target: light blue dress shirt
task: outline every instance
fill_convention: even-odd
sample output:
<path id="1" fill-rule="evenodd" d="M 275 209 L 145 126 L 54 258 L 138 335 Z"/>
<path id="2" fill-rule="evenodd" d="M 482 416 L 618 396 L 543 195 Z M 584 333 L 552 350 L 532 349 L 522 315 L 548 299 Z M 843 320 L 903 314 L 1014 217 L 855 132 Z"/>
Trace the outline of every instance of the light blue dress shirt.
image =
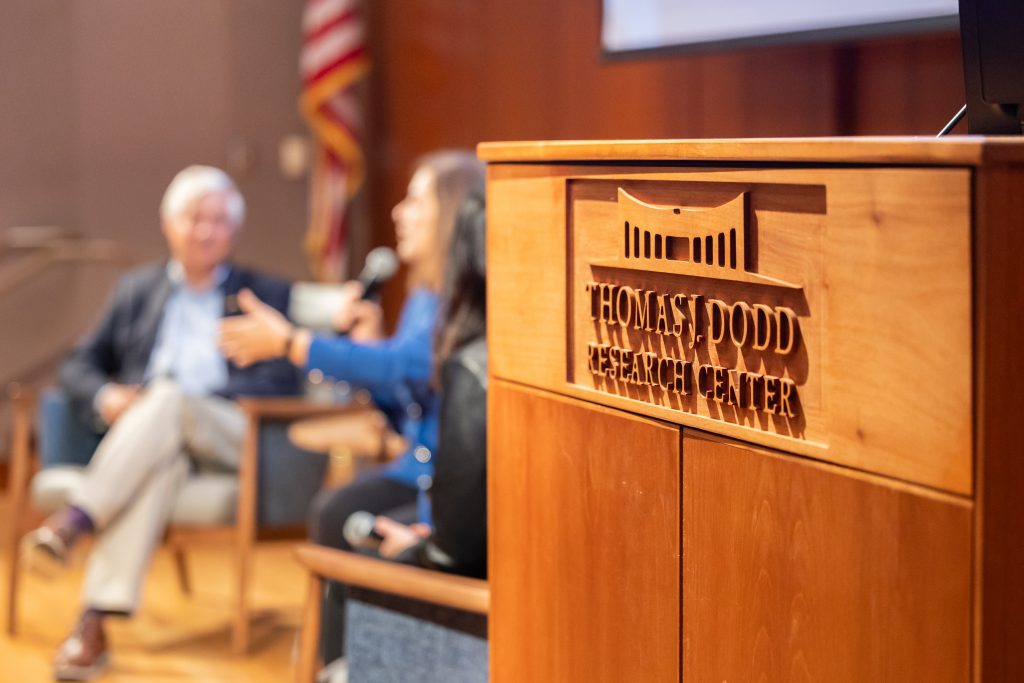
<path id="1" fill-rule="evenodd" d="M 179 262 L 171 261 L 168 265 L 168 276 L 172 284 L 171 293 L 165 305 L 163 315 L 145 374 L 146 381 L 161 377 L 173 378 L 185 394 L 196 396 L 212 394 L 226 386 L 228 378 L 227 363 L 217 344 L 219 327 L 224 313 L 224 295 L 220 288 L 229 273 L 226 267 L 220 267 L 215 271 L 212 285 L 204 290 L 195 289 L 186 281 L 183 268 Z"/>

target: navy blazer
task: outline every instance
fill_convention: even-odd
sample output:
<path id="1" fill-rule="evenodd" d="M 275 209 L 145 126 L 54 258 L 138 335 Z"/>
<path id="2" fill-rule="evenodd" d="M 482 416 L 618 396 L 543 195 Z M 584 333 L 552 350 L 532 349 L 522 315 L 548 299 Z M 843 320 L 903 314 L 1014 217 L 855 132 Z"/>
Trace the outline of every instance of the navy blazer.
<path id="1" fill-rule="evenodd" d="M 128 384 L 142 384 L 172 285 L 167 273 L 167 261 L 141 266 L 121 277 L 97 327 L 79 341 L 60 368 L 59 383 L 70 399 L 73 409 L 85 424 L 102 428 L 102 423 L 93 406 L 95 396 L 103 385 L 112 381 Z M 230 399 L 239 396 L 293 395 L 299 390 L 298 372 L 286 359 L 276 359 L 241 368 L 228 361 L 228 382 L 220 394 Z M 221 287 L 225 297 L 225 316 L 239 313 L 233 299 L 242 288 L 249 288 L 264 302 L 282 312 L 286 312 L 290 294 L 290 284 L 229 264 L 229 273 Z"/>

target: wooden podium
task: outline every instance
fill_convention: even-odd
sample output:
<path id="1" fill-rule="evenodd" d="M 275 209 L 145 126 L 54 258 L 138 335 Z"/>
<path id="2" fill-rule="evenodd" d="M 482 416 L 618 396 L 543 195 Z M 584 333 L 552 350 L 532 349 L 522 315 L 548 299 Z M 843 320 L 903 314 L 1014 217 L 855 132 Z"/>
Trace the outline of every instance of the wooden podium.
<path id="1" fill-rule="evenodd" d="M 530 681 L 872 681 L 1022 681 L 1024 674 L 1024 141 L 962 138 L 942 141 L 907 139 L 484 143 L 478 153 L 488 162 L 490 398 L 491 669 L 495 683 Z"/>

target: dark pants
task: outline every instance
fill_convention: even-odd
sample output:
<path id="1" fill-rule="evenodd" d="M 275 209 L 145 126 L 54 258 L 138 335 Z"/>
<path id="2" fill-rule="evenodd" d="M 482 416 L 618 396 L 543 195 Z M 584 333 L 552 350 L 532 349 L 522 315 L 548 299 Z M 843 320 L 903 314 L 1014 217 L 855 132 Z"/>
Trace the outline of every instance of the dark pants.
<path id="1" fill-rule="evenodd" d="M 344 550 L 353 550 L 343 536 L 344 523 L 353 512 L 362 511 L 387 516 L 401 523 L 410 524 L 417 521 L 417 489 L 381 476 L 377 473 L 369 473 L 350 485 L 318 494 L 311 506 L 310 528 L 312 539 L 319 544 Z M 321 642 L 323 661 L 328 663 L 344 655 L 344 603 L 347 591 L 343 583 L 328 582 L 323 607 Z"/>

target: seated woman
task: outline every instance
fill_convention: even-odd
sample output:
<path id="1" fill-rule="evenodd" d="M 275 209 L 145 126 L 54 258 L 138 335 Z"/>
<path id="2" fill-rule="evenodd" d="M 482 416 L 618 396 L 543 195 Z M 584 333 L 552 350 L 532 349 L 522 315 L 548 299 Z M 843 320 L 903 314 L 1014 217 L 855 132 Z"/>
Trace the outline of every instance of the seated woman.
<path id="1" fill-rule="evenodd" d="M 487 374 L 485 260 L 485 211 L 483 197 L 473 196 L 462 206 L 457 219 L 449 253 L 441 306 L 441 322 L 435 338 L 435 363 L 441 394 L 438 448 L 432 458 L 435 470 L 431 492 L 432 523 L 406 525 L 388 516 L 374 516 L 359 510 L 350 518 L 336 519 L 337 506 L 329 501 L 319 504 L 313 526 L 321 529 L 347 522 L 345 533 L 357 536 L 341 544 L 318 542 L 347 550 L 351 541 L 365 551 L 373 544 L 367 533 L 374 528 L 381 539 L 377 550 L 383 558 L 479 578 L 487 578 L 486 439 L 486 396 Z M 344 589 L 332 583 L 324 605 L 321 639 L 325 661 L 332 662 L 323 670 L 320 680 L 345 680 L 346 661 L 339 659 L 344 638 Z M 346 496 L 345 487 L 329 495 Z"/>
<path id="2" fill-rule="evenodd" d="M 394 336 L 385 339 L 380 332 L 380 308 L 353 295 L 347 308 L 353 336 L 328 338 L 292 326 L 285 318 L 244 291 L 239 296 L 239 305 L 246 314 L 222 322 L 220 344 L 228 357 L 242 367 L 269 357 L 284 355 L 308 371 L 317 370 L 331 378 L 369 389 L 376 404 L 388 415 L 391 425 L 411 445 L 398 459 L 347 487 L 346 499 L 359 503 L 350 509 L 380 512 L 417 503 L 417 491 L 429 489 L 434 471 L 425 453 L 435 450 L 438 400 L 432 386 L 432 342 L 444 272 L 444 261 L 458 208 L 470 193 L 483 191 L 483 166 L 471 152 L 451 150 L 426 155 L 417 165 L 405 197 L 394 209 L 398 256 L 408 268 L 409 292 Z M 342 515 L 336 534 L 324 528 L 325 540 L 346 547 L 339 529 L 347 515 Z"/>
<path id="3" fill-rule="evenodd" d="M 317 543 L 350 550 L 343 534 L 344 523 L 353 512 L 387 513 L 400 521 L 429 523 L 429 507 L 426 494 L 433 482 L 432 454 L 436 449 L 439 400 L 432 386 L 432 345 L 445 269 L 445 260 L 458 208 L 471 193 L 483 194 L 484 168 L 471 151 L 449 150 L 428 154 L 417 163 L 405 198 L 391 211 L 396 227 L 397 254 L 407 267 L 409 290 L 395 333 L 389 338 L 382 337 L 380 309 L 375 304 L 359 300 L 356 290 L 338 318 L 339 327 L 352 329 L 348 337 L 327 338 L 293 326 L 281 315 L 244 290 L 237 301 L 245 314 L 222 322 L 220 341 L 223 352 L 240 367 L 271 357 L 284 356 L 297 366 L 370 390 L 375 403 L 388 417 L 392 428 L 404 437 L 410 446 L 393 462 L 359 476 L 352 484 L 319 496 L 311 506 L 311 536 Z M 340 655 L 340 638 L 336 650 L 324 652 L 326 662 Z"/>
<path id="4" fill-rule="evenodd" d="M 435 471 L 432 491 L 432 525 L 419 524 L 407 526 L 385 516 L 378 516 L 375 529 L 383 539 L 379 551 L 386 558 L 485 579 L 487 571 L 486 440 L 487 411 L 486 406 L 487 371 L 485 250 L 485 210 L 482 198 L 472 196 L 460 210 L 448 258 L 448 272 L 442 297 L 442 321 L 435 342 L 435 362 L 438 367 L 442 392 L 438 447 L 434 461 Z"/>

